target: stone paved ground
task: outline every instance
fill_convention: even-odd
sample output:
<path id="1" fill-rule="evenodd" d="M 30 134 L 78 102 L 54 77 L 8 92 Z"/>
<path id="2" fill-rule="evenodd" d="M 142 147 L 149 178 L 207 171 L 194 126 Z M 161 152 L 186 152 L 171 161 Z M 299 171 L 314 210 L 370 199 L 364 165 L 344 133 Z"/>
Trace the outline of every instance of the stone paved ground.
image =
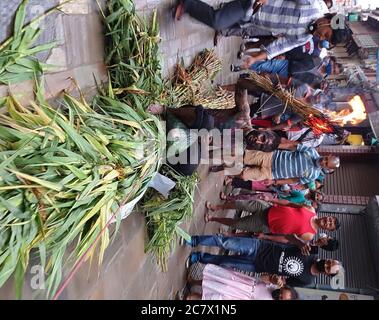
<path id="1" fill-rule="evenodd" d="M 101 269 L 97 270 L 96 266 L 84 265 L 62 295 L 60 299 L 173 299 L 176 292 L 184 287 L 186 275 L 184 263 L 191 249 L 177 247 L 169 258 L 168 273 L 162 273 L 152 257 L 143 253 L 146 240 L 146 232 L 144 218 L 141 213 L 134 213 L 122 222 L 121 230 L 107 251 Z M 65 9 L 66 15 L 59 14 L 53 24 L 48 25 L 60 39 L 60 46 L 49 54 L 48 62 L 61 65 L 61 71 L 47 76 L 48 94 L 53 97 L 63 89 L 70 87 L 69 77 L 75 78 L 86 92 L 93 90 L 93 74 L 102 80 L 106 75 L 103 63 L 103 39 L 101 25 L 96 8 L 95 0 L 78 0 Z M 173 22 L 170 9 L 175 2 L 171 0 L 136 0 L 137 10 L 142 14 L 149 14 L 157 8 L 162 38 L 161 47 L 163 58 L 165 76 L 171 76 L 177 57 L 183 57 L 186 64 L 190 63 L 195 55 L 204 48 L 212 48 L 214 31 L 185 15 L 180 22 Z M 201 166 L 199 170 L 200 180 L 199 187 L 196 193 L 193 219 L 181 226 L 191 234 L 217 233 L 220 225 L 204 224 L 203 217 L 205 200 L 217 201 L 223 178 L 221 174 L 208 174 L 208 166 Z M 222 58 L 224 65 L 221 74 L 215 79 L 215 83 L 224 84 L 234 83 L 237 76 L 230 73 L 229 66 L 235 59 L 240 40 L 235 38 L 221 40 L 215 52 Z M 9 281 L 0 291 L 0 299 L 10 299 L 13 295 L 12 285 Z M 31 83 L 25 83 L 20 85 L 11 87 L 13 91 L 22 92 L 26 95 L 31 93 Z M 28 285 L 25 285 L 25 298 L 32 298 L 32 293 Z M 1 4 L 0 14 L 9 15 Z M 0 87 L 0 96 L 5 94 L 7 88 Z M 209 3 L 216 4 L 215 0 L 208 0 Z M 13 0 L 8 3 L 18 2 Z"/>

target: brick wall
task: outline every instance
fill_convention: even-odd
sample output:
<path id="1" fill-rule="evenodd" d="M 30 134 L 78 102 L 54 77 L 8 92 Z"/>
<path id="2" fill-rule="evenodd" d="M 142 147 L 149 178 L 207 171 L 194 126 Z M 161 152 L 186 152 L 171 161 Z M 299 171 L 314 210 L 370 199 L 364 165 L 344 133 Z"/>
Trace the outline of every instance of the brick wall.
<path id="1" fill-rule="evenodd" d="M 355 205 L 366 205 L 370 202 L 370 197 L 360 196 L 353 196 L 335 195 L 325 195 L 325 198 L 324 203 L 338 204 Z"/>
<path id="2" fill-rule="evenodd" d="M 379 159 L 379 151 L 377 148 L 369 146 L 348 146 L 342 145 L 344 146 L 322 146 L 317 149 L 320 154 L 324 156 L 331 154 L 338 156 L 343 160 L 356 161 L 363 161 L 367 162 L 376 161 Z"/>

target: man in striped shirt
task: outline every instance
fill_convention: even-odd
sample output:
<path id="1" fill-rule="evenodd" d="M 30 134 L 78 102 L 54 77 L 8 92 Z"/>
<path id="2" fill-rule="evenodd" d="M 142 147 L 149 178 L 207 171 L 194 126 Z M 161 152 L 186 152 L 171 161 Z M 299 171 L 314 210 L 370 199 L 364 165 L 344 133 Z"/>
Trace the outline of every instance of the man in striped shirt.
<path id="1" fill-rule="evenodd" d="M 322 0 L 262 0 L 258 1 L 246 0 L 236 0 L 224 4 L 220 9 L 216 10 L 207 4 L 199 0 L 180 0 L 176 10 L 176 19 L 180 19 L 181 15 L 185 12 L 189 14 L 194 18 L 213 28 L 217 31 L 222 31 L 226 36 L 235 34 L 228 34 L 228 28 L 233 28 L 247 22 L 250 28 L 256 30 L 253 36 L 274 36 L 278 37 L 275 41 L 264 47 L 262 52 L 255 58 L 255 62 L 268 59 L 271 59 L 306 43 L 315 35 L 322 40 L 327 40 L 334 43 L 339 41 L 331 41 L 337 39 L 336 35 L 342 33 L 340 29 L 333 30 L 331 26 L 332 15 L 325 16 L 326 11 L 324 6 L 321 5 Z M 253 14 L 253 8 L 256 3 L 263 4 L 257 12 Z"/>
<path id="2" fill-rule="evenodd" d="M 267 185 L 276 184 L 293 184 L 298 183 L 305 184 L 309 183 L 318 178 L 321 173 L 323 168 L 328 169 L 334 169 L 339 167 L 340 163 L 339 157 L 333 156 L 327 156 L 321 157 L 318 153 L 315 148 L 307 147 L 299 143 L 295 151 L 291 152 L 292 151 L 277 150 L 273 152 L 264 152 L 253 150 L 245 150 L 244 159 L 244 166 L 250 166 L 244 168 L 240 177 L 244 180 L 266 180 Z"/>

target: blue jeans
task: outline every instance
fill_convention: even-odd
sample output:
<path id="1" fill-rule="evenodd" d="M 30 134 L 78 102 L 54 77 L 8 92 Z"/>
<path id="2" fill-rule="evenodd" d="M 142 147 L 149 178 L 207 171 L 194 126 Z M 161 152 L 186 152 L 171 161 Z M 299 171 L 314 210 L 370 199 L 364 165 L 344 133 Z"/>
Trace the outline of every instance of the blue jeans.
<path id="1" fill-rule="evenodd" d="M 191 262 L 196 262 L 209 263 L 231 268 L 235 268 L 246 271 L 255 272 L 255 261 L 260 245 L 260 240 L 248 237 L 230 237 L 218 235 L 212 235 L 208 236 L 192 236 L 191 241 L 194 247 L 199 245 L 208 246 L 215 246 L 238 253 L 239 255 L 230 256 L 214 255 L 206 253 L 198 252 L 193 253 L 191 257 Z"/>
<path id="2" fill-rule="evenodd" d="M 284 77 L 288 77 L 289 76 L 288 71 L 289 65 L 289 61 L 287 60 L 278 60 L 272 59 L 274 60 L 269 60 L 265 61 L 257 62 L 250 66 L 250 69 L 259 73 L 266 73 L 277 74 L 280 76 Z"/>

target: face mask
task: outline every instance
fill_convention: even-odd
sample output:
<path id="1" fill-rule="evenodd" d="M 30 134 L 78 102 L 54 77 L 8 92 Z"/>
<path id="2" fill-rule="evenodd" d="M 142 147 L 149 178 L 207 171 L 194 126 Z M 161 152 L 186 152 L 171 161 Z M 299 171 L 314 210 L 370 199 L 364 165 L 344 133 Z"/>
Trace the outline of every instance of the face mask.
<path id="1" fill-rule="evenodd" d="M 330 48 L 330 44 L 329 41 L 325 40 L 322 40 L 321 43 L 321 48 L 324 48 L 329 49 Z"/>

